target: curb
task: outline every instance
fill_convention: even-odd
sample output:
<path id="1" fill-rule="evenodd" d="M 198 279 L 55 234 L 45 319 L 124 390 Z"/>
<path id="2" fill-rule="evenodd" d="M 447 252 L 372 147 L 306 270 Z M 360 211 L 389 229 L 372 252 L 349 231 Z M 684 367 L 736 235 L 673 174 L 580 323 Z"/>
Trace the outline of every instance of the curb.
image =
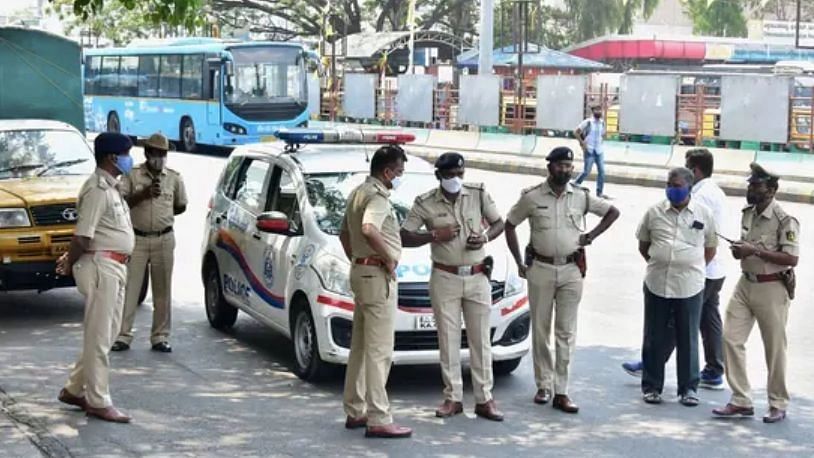
<path id="1" fill-rule="evenodd" d="M 7 392 L 0 386 L 0 424 L 5 419 L 25 437 L 25 442 L 20 446 L 27 449 L 26 456 L 31 456 L 31 453 L 37 453 L 43 457 L 70 458 L 74 456 L 66 446 L 50 433 L 43 421 L 25 412 Z"/>

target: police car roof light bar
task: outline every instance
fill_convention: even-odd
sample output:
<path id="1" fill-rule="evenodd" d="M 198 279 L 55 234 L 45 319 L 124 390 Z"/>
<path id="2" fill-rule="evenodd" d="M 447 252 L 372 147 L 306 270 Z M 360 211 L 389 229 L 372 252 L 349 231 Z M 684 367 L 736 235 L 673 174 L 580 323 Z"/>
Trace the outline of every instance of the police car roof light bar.
<path id="1" fill-rule="evenodd" d="M 395 131 L 364 131 L 360 129 L 338 129 L 334 128 L 318 129 L 296 128 L 298 129 L 281 129 L 276 132 L 275 136 L 288 144 L 339 144 L 343 143 L 358 144 L 401 144 L 411 142 L 415 140 L 414 134 Z"/>

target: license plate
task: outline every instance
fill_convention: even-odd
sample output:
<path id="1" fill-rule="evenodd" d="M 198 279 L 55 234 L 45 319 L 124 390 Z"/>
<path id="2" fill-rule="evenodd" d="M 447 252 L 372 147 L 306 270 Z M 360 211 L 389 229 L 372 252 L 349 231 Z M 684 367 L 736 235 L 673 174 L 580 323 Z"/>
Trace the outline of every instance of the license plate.
<path id="1" fill-rule="evenodd" d="M 261 142 L 273 142 L 277 140 L 278 139 L 274 136 L 264 136 L 260 138 Z"/>
<path id="2" fill-rule="evenodd" d="M 436 324 L 434 315 L 428 314 L 424 314 L 416 316 L 416 329 L 421 330 L 432 330 L 436 329 Z"/>
<path id="3" fill-rule="evenodd" d="M 55 256 L 61 255 L 66 252 L 69 251 L 70 245 L 69 243 L 65 243 L 61 244 L 55 244 L 51 246 L 51 254 Z"/>

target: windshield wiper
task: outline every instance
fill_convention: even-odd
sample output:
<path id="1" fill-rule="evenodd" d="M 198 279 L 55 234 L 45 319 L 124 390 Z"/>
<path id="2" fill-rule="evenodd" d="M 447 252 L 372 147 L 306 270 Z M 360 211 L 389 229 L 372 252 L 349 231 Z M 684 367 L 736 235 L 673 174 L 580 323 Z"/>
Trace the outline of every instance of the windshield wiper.
<path id="1" fill-rule="evenodd" d="M 43 164 L 22 164 L 24 165 L 19 165 L 11 167 L 8 167 L 0 169 L 0 173 L 11 172 L 17 172 L 36 169 L 46 166 Z"/>
<path id="2" fill-rule="evenodd" d="M 88 159 L 84 158 L 80 159 L 67 160 L 54 163 L 44 167 L 46 168 L 38 173 L 37 172 L 37 176 L 41 176 L 53 169 L 71 166 L 83 163 L 88 161 Z"/>

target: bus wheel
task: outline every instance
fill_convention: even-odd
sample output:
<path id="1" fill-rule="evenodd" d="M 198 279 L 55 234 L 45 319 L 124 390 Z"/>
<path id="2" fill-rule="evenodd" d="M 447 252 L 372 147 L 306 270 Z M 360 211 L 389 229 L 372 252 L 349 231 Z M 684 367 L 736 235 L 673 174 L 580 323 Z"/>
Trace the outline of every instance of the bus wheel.
<path id="1" fill-rule="evenodd" d="M 193 122 L 190 118 L 185 117 L 181 120 L 180 129 L 180 133 L 181 145 L 184 151 L 189 152 L 193 152 L 197 149 L 196 138 L 196 134 Z"/>
<path id="2" fill-rule="evenodd" d="M 116 112 L 112 112 L 108 114 L 107 127 L 107 132 L 117 133 L 121 133 L 120 121 L 118 116 Z"/>

